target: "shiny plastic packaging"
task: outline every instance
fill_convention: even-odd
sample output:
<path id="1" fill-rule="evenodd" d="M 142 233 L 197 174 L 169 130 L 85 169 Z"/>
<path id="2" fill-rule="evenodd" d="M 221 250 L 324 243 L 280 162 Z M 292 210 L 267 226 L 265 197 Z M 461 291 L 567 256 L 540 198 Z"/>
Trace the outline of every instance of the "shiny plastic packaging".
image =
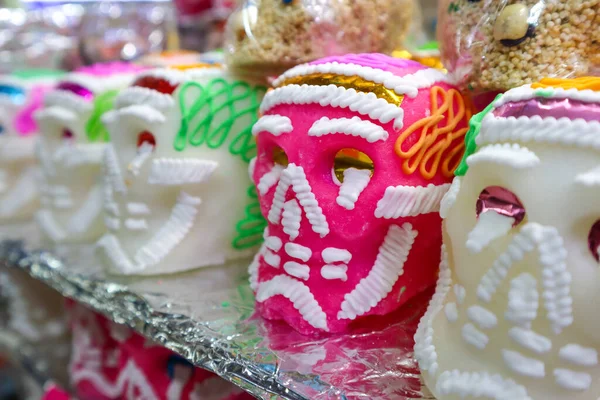
<path id="1" fill-rule="evenodd" d="M 548 77 L 571 78 L 598 73 L 600 65 L 600 0 L 519 0 L 496 0 L 492 1 L 470 0 L 440 0 L 438 34 L 443 63 L 463 87 L 478 93 L 486 91 L 504 91 Z"/>
<path id="2" fill-rule="evenodd" d="M 317 0 L 246 0 L 229 18 L 226 33 L 226 54 L 230 67 L 252 75 L 276 75 L 295 65 L 312 61 L 321 57 L 351 53 L 374 52 L 389 53 L 401 47 L 402 42 L 410 27 L 415 7 L 412 0 L 335 0 L 329 1 Z"/>

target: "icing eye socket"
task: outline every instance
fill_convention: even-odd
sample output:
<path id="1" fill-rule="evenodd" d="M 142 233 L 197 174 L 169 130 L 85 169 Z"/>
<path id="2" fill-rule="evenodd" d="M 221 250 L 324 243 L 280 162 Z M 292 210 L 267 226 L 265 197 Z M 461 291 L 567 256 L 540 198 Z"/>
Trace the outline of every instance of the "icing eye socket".
<path id="1" fill-rule="evenodd" d="M 177 89 L 178 85 L 174 83 L 170 82 L 166 79 L 152 76 L 142 76 L 135 80 L 132 86 L 135 87 L 141 87 L 154 90 L 164 94 L 172 94 Z"/>
<path id="2" fill-rule="evenodd" d="M 477 219 L 483 213 L 491 210 L 501 215 L 514 218 L 515 222 L 512 226 L 516 226 L 522 222 L 526 214 L 525 209 L 520 200 L 516 195 L 509 190 L 498 186 L 491 186 L 484 189 L 479 196 L 476 205 L 476 211 Z"/>
<path id="3" fill-rule="evenodd" d="M 369 170 L 371 178 L 373 176 L 374 168 L 373 160 L 366 154 L 358 150 L 350 148 L 345 148 L 338 151 L 335 156 L 333 170 L 333 174 L 336 180 L 341 183 L 344 182 L 345 171 L 351 168 L 362 170 Z"/>
<path id="4" fill-rule="evenodd" d="M 282 3 L 285 5 L 293 4 L 294 2 L 294 0 L 282 0 Z"/>
<path id="5" fill-rule="evenodd" d="M 62 138 L 65 140 L 72 140 L 74 139 L 74 135 L 72 131 L 66 128 L 64 128 L 62 134 Z"/>
<path id="6" fill-rule="evenodd" d="M 156 141 L 155 136 L 151 133 L 147 131 L 143 131 L 138 135 L 137 146 L 138 148 L 142 146 L 144 143 L 148 143 L 154 147 L 156 146 Z"/>
<path id="7" fill-rule="evenodd" d="M 288 157 L 284 150 L 280 147 L 277 146 L 273 148 L 272 155 L 273 162 L 278 165 L 280 165 L 284 167 L 287 167 L 289 163 Z"/>
<path id="8" fill-rule="evenodd" d="M 595 260 L 600 262 L 600 256 L 598 252 L 600 245 L 600 218 L 592 226 L 589 233 L 588 238 L 588 245 L 591 253 Z"/>

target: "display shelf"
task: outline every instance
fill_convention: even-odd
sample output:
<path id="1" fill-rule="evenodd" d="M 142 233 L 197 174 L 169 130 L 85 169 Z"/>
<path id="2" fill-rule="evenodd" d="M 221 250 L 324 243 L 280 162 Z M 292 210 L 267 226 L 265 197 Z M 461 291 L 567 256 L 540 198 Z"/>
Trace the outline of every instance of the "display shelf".
<path id="1" fill-rule="evenodd" d="M 306 399 L 431 399 L 422 386 L 416 363 L 412 357 L 413 335 L 420 316 L 426 307 L 428 293 L 385 320 L 377 317 L 368 322 L 369 328 L 343 335 L 309 338 L 296 333 L 283 323 L 266 321 L 254 315 L 254 300 L 247 282 L 247 260 L 181 274 L 155 277 L 124 277 L 107 275 L 94 258 L 91 249 L 68 249 L 59 258 L 49 252 L 30 250 L 21 242 L 5 241 L 0 244 L 0 261 L 8 267 L 22 269 L 66 296 L 87 305 L 118 323 L 126 324 L 138 332 L 183 356 L 196 366 L 210 370 L 259 398 Z"/>

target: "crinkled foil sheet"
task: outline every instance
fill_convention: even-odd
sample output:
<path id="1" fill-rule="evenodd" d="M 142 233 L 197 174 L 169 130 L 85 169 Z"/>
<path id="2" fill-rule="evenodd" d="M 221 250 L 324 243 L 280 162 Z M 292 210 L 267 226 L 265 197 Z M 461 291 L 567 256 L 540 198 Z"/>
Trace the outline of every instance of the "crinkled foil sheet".
<path id="1" fill-rule="evenodd" d="M 283 323 L 266 321 L 254 315 L 253 296 L 247 282 L 247 260 L 216 268 L 207 268 L 181 274 L 157 277 L 126 277 L 108 276 L 86 252 L 68 251 L 61 260 L 49 252 L 25 250 L 22 242 L 6 241 L 0 243 L 0 262 L 11 268 L 21 268 L 66 296 L 92 307 L 118 323 L 123 323 L 181 355 L 197 366 L 212 371 L 259 398 L 268 399 L 432 399 L 423 386 L 416 364 L 412 357 L 413 336 L 419 319 L 425 310 L 429 292 L 397 312 L 392 323 L 376 319 L 369 323 L 369 331 L 357 331 L 352 334 L 314 338 L 302 336 Z"/>

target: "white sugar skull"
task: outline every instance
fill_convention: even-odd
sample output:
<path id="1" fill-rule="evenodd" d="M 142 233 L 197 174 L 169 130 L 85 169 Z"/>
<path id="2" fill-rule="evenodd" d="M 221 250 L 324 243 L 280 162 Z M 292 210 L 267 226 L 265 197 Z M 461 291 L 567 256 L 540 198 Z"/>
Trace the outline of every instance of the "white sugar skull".
<path id="1" fill-rule="evenodd" d="M 249 159 L 254 156 L 256 147 L 250 129 L 257 118 L 259 104 L 266 89 L 233 79 L 220 67 L 185 69 L 160 69 L 141 74 L 132 85 L 117 97 L 114 110 L 105 118 L 111 132 L 112 144 L 105 153 L 105 224 L 109 231 L 98 243 L 99 253 L 111 271 L 122 274 L 159 274 L 224 263 L 228 260 L 250 256 L 259 242 L 264 224 L 247 172 Z"/>
<path id="2" fill-rule="evenodd" d="M 263 247 L 250 268 L 251 282 L 262 315 L 270 319 L 283 319 L 302 332 L 343 331 L 358 317 L 387 314 L 434 283 L 441 237 L 441 221 L 437 210 L 463 151 L 462 138 L 466 131 L 469 109 L 456 89 L 445 81 L 445 74 L 412 61 L 400 60 L 377 54 L 366 54 L 329 58 L 291 69 L 276 81 L 276 89 L 266 95 L 261 107 L 264 115 L 253 128 L 259 145 L 253 175 L 260 196 L 262 212 L 269 224 Z"/>
<path id="3" fill-rule="evenodd" d="M 509 91 L 473 119 L 471 130 L 467 135 L 467 153 L 450 190 L 442 202 L 441 213 L 445 217 L 443 258 L 436 293 L 417 331 L 415 353 L 428 386 L 439 400 L 471 398 L 523 400 L 596 399 L 600 397 L 600 366 L 598 360 L 600 337 L 598 310 L 600 288 L 599 253 L 600 237 L 599 170 L 600 128 L 600 78 L 581 78 L 573 80 L 550 79 Z"/>
<path id="4" fill-rule="evenodd" d="M 105 143 L 109 138 L 105 128 L 100 121 L 102 114 L 109 109 L 119 89 L 126 87 L 133 79 L 139 68 L 128 64 L 111 63 L 97 65 L 83 69 L 68 75 L 45 97 L 44 106 L 36 115 L 41 127 L 41 135 L 37 150 L 37 155 L 43 171 L 41 209 L 37 214 L 38 224 L 45 238 L 53 244 L 93 244 L 105 231 L 102 219 L 102 201 L 101 174 L 102 156 Z"/>
<path id="5" fill-rule="evenodd" d="M 50 89 L 54 81 L 62 74 L 55 71 L 33 71 L 23 71 L 17 75 L 4 76 L 0 78 L 0 224 L 24 222 L 32 219 L 39 206 L 39 170 L 35 162 L 35 144 L 38 127 L 31 115 L 41 106 L 44 94 Z"/>

